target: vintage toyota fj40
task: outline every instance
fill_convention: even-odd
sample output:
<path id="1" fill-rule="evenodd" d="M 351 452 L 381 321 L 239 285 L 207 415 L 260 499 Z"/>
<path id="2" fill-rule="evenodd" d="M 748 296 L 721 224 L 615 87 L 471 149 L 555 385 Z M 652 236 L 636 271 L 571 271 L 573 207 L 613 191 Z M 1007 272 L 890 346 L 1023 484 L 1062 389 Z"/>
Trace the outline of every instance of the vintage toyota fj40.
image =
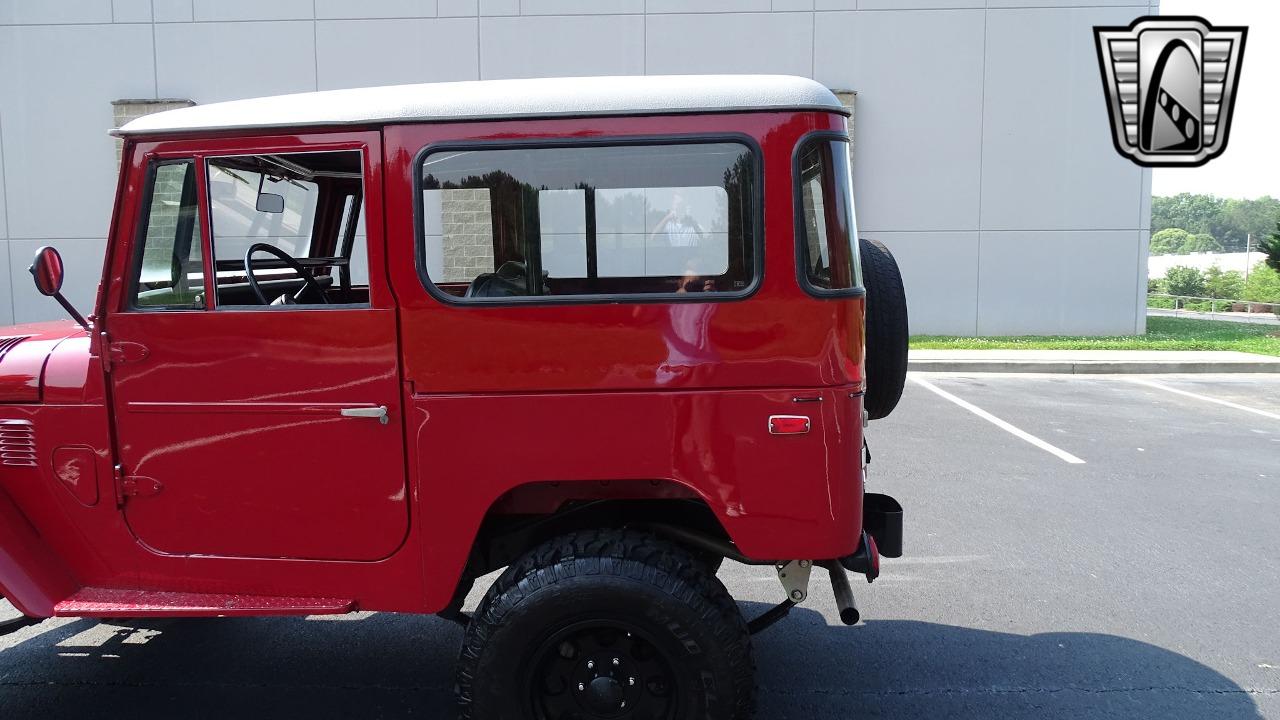
<path id="1" fill-rule="evenodd" d="M 29 618 L 308 615 L 366 610 L 440 614 L 467 625 L 456 680 L 465 718 L 744 718 L 755 702 L 749 637 L 807 598 L 813 565 L 825 569 L 844 622 L 858 619 L 846 572 L 876 578 L 880 557 L 901 554 L 901 507 L 889 496 L 864 493 L 864 425 L 896 405 L 906 373 L 906 314 L 898 268 L 883 245 L 856 240 L 844 108 L 827 88 L 800 78 L 691 76 L 476 82 L 334 91 L 197 106 L 143 117 L 122 127 L 123 163 L 102 281 L 88 321 L 61 297 L 62 265 L 56 250 L 42 248 L 31 268 L 38 290 L 59 300 L 76 319 L 0 330 L 0 592 Z M 723 558 L 766 567 L 780 579 L 779 607 L 746 621 L 715 574 Z M 474 579 L 506 567 L 472 615 L 461 608 Z"/>

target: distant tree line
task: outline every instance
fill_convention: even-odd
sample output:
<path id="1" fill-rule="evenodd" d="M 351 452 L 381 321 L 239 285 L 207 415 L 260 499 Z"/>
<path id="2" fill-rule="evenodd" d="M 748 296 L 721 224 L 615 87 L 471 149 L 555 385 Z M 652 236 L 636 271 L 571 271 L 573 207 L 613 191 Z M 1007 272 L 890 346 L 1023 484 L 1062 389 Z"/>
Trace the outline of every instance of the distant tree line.
<path id="1" fill-rule="evenodd" d="M 1216 263 L 1205 271 L 1189 266 L 1176 266 L 1169 268 L 1163 278 L 1149 278 L 1147 291 L 1179 296 L 1274 303 L 1280 303 L 1280 220 L 1271 232 L 1255 239 L 1258 248 L 1265 253 L 1264 260 L 1252 266 L 1247 277 L 1238 271 L 1223 271 Z M 1149 298 L 1150 307 L 1174 307 L 1174 301 L 1167 298 Z M 1188 302 L 1185 308 L 1199 310 L 1210 309 L 1213 304 Z M 1275 311 L 1280 315 L 1280 306 Z"/>
<path id="2" fill-rule="evenodd" d="M 1184 193 L 1170 197 L 1153 197 L 1151 223 L 1152 237 L 1150 254 L 1155 255 L 1201 252 L 1244 252 L 1248 235 L 1252 233 L 1255 249 L 1260 240 L 1266 239 L 1280 220 L 1280 199 L 1267 196 L 1253 200 L 1219 198 L 1215 196 Z"/>

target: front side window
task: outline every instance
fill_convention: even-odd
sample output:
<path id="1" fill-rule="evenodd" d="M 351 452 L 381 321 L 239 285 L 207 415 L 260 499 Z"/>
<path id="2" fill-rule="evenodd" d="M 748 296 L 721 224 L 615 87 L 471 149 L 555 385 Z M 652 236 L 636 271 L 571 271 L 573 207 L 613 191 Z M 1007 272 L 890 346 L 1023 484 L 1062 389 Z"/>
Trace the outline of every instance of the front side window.
<path id="1" fill-rule="evenodd" d="M 445 150 L 429 153 L 421 165 L 422 259 L 430 282 L 447 296 L 460 299 L 587 296 L 744 294 L 757 277 L 756 199 L 757 158 L 749 147 L 734 141 L 705 143 Z"/>
<path id="2" fill-rule="evenodd" d="M 132 270 L 130 297 L 130 306 L 140 309 L 198 309 L 204 306 L 203 268 L 201 258 L 201 233 L 197 201 L 195 165 L 194 160 L 164 161 L 152 166 L 148 196 L 139 247 Z"/>
<path id="3" fill-rule="evenodd" d="M 318 308 L 329 305 L 368 305 L 367 243 L 362 218 L 362 156 L 359 150 L 229 156 L 207 159 L 210 230 L 216 269 L 217 306 L 222 307 L 254 306 Z"/>
<path id="4" fill-rule="evenodd" d="M 807 289 L 818 294 L 843 294 L 860 290 L 862 282 L 859 264 L 849 168 L 848 143 L 843 140 L 818 137 L 805 142 L 797 156 L 798 210 L 799 275 Z"/>

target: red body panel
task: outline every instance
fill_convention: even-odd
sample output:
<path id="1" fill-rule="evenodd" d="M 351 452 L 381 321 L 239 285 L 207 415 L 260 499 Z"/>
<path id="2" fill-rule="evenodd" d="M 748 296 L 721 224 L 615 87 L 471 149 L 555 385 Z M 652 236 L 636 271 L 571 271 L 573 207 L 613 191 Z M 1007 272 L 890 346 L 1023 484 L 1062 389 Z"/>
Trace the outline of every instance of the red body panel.
<path id="1" fill-rule="evenodd" d="M 58 344 L 68 337 L 83 332 L 75 323 L 66 321 L 18 325 L 0 330 L 0 403 L 33 403 L 41 401 L 41 388 L 40 379 L 49 355 Z"/>
<path id="2" fill-rule="evenodd" d="M 760 558 L 838 557 L 854 551 L 861 515 L 861 493 L 849 479 L 857 476 L 858 457 L 848 443 L 860 439 L 860 403 L 844 389 L 815 392 L 811 390 L 656 392 L 414 396 L 418 448 L 424 457 L 425 497 L 438 497 L 448 492 L 449 503 L 426 502 L 422 522 L 433 530 L 426 549 L 428 577 L 456 577 L 486 510 L 494 500 L 522 484 L 558 482 L 562 497 L 597 497 L 600 484 L 660 480 L 680 486 L 706 501 L 745 555 Z M 804 436 L 774 436 L 768 432 L 767 416 L 780 411 L 797 412 L 796 397 L 823 399 L 798 406 L 812 417 L 814 431 Z M 481 452 L 461 453 L 456 449 L 475 447 L 474 428 L 484 426 L 495 441 Z M 503 509 L 527 512 L 547 511 L 531 498 Z M 444 588 L 428 587 L 434 602 L 445 604 Z"/>
<path id="3" fill-rule="evenodd" d="M 40 537 L 35 528 L 22 513 L 9 495 L 0 489 L 0 591 L 19 610 L 30 616 L 45 617 L 53 614 L 54 605 L 78 589 L 75 580 L 63 563 Z"/>
<path id="4" fill-rule="evenodd" d="M 160 554 L 373 561 L 391 556 L 405 539 L 409 520 L 401 423 L 396 314 L 384 277 L 371 277 L 372 307 L 280 312 L 230 309 L 209 311 L 113 312 L 107 320 L 112 344 L 129 344 L 134 357 L 117 363 L 111 374 L 119 462 L 132 482 L 161 490 L 125 502 L 125 519 L 140 542 Z M 361 149 L 365 156 L 369 207 L 380 207 L 381 153 L 377 133 L 314 134 L 308 149 Z M 201 142 L 139 147 L 139 154 L 192 155 L 218 151 L 217 143 Z M 388 406 L 391 424 L 340 416 L 343 408 Z M 380 216 L 367 218 L 372 268 L 380 268 L 383 229 Z M 292 140 L 267 138 L 254 142 L 255 153 L 294 148 Z"/>
<path id="5" fill-rule="evenodd" d="M 843 129 L 843 117 L 818 114 L 762 113 L 653 119 L 634 118 L 387 127 L 387 217 L 412 218 L 414 157 L 419 148 L 446 141 L 716 134 L 729 128 L 753 138 L 763 151 L 765 270 L 758 292 L 742 301 L 484 307 L 445 305 L 430 296 L 411 263 L 390 267 L 401 310 L 404 375 L 413 390 L 409 448 L 422 485 L 424 525 L 432 529 L 426 552 L 428 578 L 457 576 L 484 513 L 494 500 L 524 483 L 551 480 L 567 483 L 641 479 L 680 484 L 706 500 L 744 553 L 761 558 L 837 557 L 855 550 L 862 522 L 857 464 L 861 445 L 860 390 L 862 300 L 818 300 L 806 294 L 795 280 L 791 153 L 802 136 L 817 129 Z M 768 416 L 799 407 L 810 410 L 825 431 L 798 438 L 769 435 Z M 389 256 L 412 257 L 413 233 L 389 234 Z M 432 605 L 443 605 L 451 588 L 430 587 Z M 792 398 L 823 395 L 822 403 L 797 405 Z"/>
<path id="6" fill-rule="evenodd" d="M 158 480 L 164 488 L 155 495 L 129 498 L 124 516 L 138 539 L 159 553 L 336 560 L 378 560 L 392 555 L 406 537 L 408 520 L 393 310 L 346 309 L 293 314 L 245 311 L 122 314 L 111 325 L 112 341 L 144 342 L 149 351 L 147 359 L 119 364 L 112 373 L 119 460 L 128 476 Z M 343 407 L 389 406 L 391 424 L 339 415 Z"/>
<path id="7" fill-rule="evenodd" d="M 808 387 L 858 384 L 861 353 L 861 303 L 858 299 L 824 302 L 808 296 L 796 282 L 791 170 L 794 145 L 806 132 L 843 126 L 843 117 L 818 114 L 759 113 L 736 115 L 389 126 L 386 130 L 387 217 L 408 220 L 413 217 L 412 177 L 415 154 L 420 148 L 447 141 L 552 138 L 577 138 L 744 133 L 760 145 L 763 154 L 765 267 L 759 290 L 746 300 L 698 303 L 642 303 L 486 306 L 444 305 L 428 294 L 411 262 L 394 263 L 390 269 L 400 306 L 405 377 L 419 393 L 492 392 Z M 413 258 L 413 231 L 410 226 L 389 235 L 389 257 Z M 678 346 L 695 346 L 693 354 Z"/>
<path id="8" fill-rule="evenodd" d="M 486 513 L 546 512 L 565 499 L 620 496 L 697 497 L 706 502 L 743 553 L 760 559 L 833 558 L 853 552 L 861 532 L 862 298 L 814 298 L 800 289 L 795 272 L 792 153 L 809 131 L 845 129 L 838 114 L 768 113 L 399 125 L 370 130 L 129 142 L 94 336 L 65 323 L 30 333 L 0 365 L 0 419 L 28 419 L 35 428 L 38 468 L 0 468 L 0 516 L 30 519 L 0 534 L 0 588 L 33 615 L 101 612 L 103 598 L 125 598 L 139 613 L 216 614 L 338 608 L 433 612 L 448 605 Z M 444 304 L 427 292 L 415 261 L 413 172 L 418 151 L 440 141 L 690 135 L 747 136 L 761 149 L 765 273 L 754 295 L 735 301 L 477 306 Z M 124 288 L 148 162 L 155 158 L 351 147 L 364 150 L 371 307 L 317 311 L 227 310 L 139 312 L 125 308 Z M 808 416 L 809 433 L 785 435 L 769 433 L 771 415 Z M 341 407 L 389 407 L 388 425 L 337 414 Z M 115 465 L 141 495 L 122 497 Z M 100 358 L 110 354 L 100 330 L 121 350 L 107 368 Z"/>

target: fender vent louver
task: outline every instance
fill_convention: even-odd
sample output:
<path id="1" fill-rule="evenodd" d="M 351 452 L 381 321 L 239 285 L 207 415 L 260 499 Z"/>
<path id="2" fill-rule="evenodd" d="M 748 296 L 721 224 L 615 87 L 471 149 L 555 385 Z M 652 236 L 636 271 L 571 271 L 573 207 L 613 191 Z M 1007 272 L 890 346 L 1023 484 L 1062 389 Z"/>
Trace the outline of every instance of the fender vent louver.
<path id="1" fill-rule="evenodd" d="M 0 337 L 0 360 L 3 360 L 4 356 L 15 346 L 30 336 L 7 336 L 5 337 Z"/>
<path id="2" fill-rule="evenodd" d="M 38 464 L 35 445 L 34 425 L 28 420 L 0 419 L 0 465 L 7 466 L 34 467 Z"/>

